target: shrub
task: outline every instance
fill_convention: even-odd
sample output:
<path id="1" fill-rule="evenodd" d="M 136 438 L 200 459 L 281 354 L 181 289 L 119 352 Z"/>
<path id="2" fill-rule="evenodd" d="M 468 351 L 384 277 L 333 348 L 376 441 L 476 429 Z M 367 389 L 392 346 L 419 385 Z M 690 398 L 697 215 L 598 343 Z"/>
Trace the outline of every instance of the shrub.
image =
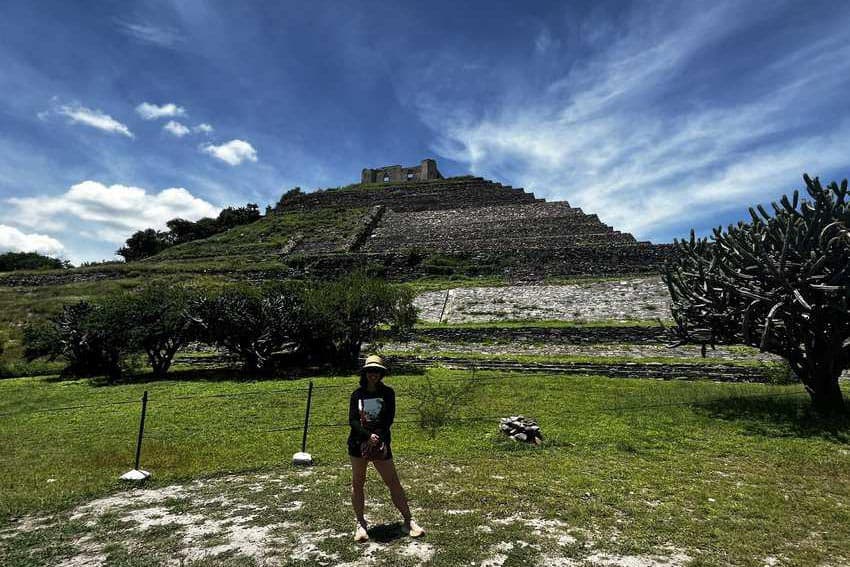
<path id="1" fill-rule="evenodd" d="M 132 350 L 144 352 L 155 376 L 160 378 L 165 376 L 177 351 L 194 338 L 196 327 L 188 312 L 191 295 L 183 286 L 163 283 L 153 283 L 136 292 L 125 293 L 114 305 L 121 311 L 114 316 L 122 318 L 129 331 Z"/>
<path id="2" fill-rule="evenodd" d="M 302 293 L 303 305 L 298 322 L 297 340 L 300 348 L 312 358 L 346 367 L 354 367 L 357 363 L 362 343 L 374 339 L 377 326 L 381 324 L 389 324 L 393 331 L 402 333 L 411 329 L 416 319 L 416 313 L 412 303 L 413 293 L 408 287 L 393 286 L 382 280 L 368 277 L 364 272 L 357 272 L 334 281 L 307 286 Z"/>
<path id="3" fill-rule="evenodd" d="M 60 314 L 45 324 L 27 326 L 24 331 L 24 346 L 25 358 L 29 362 L 44 356 L 53 361 L 61 355 L 68 363 L 62 375 L 85 376 L 105 375 L 112 382 L 122 377 L 126 357 L 131 351 L 130 333 L 125 320 L 111 299 L 100 303 L 93 303 L 86 301 L 64 306 Z"/>
<path id="4" fill-rule="evenodd" d="M 33 252 L 7 252 L 0 255 L 0 272 L 7 272 L 19 270 L 35 270 L 66 269 L 71 267 L 70 263 L 66 260 L 46 256 Z"/>
<path id="5" fill-rule="evenodd" d="M 227 350 L 240 358 L 249 373 L 255 373 L 267 367 L 272 354 L 292 341 L 293 318 L 297 308 L 298 300 L 296 294 L 284 288 L 260 290 L 242 285 L 203 295 L 192 301 L 190 312 L 201 340 Z"/>
<path id="6" fill-rule="evenodd" d="M 432 379 L 430 374 L 426 373 L 424 380 L 420 383 L 420 387 L 411 391 L 411 395 L 416 401 L 415 411 L 418 417 L 418 424 L 420 428 L 429 432 L 433 439 L 440 428 L 449 424 L 458 417 L 458 410 L 464 404 L 469 402 L 479 390 L 479 383 L 473 379 L 468 381 L 459 381 L 455 383 L 436 383 Z"/>

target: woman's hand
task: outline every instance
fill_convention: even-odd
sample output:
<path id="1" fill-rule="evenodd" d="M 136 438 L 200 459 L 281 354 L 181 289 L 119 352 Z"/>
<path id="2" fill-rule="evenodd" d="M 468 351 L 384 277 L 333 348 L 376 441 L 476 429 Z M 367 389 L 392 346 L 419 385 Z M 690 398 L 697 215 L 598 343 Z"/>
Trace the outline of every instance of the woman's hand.
<path id="1" fill-rule="evenodd" d="M 369 440 L 372 444 L 378 444 L 380 441 L 380 437 L 376 434 L 372 433 Z"/>

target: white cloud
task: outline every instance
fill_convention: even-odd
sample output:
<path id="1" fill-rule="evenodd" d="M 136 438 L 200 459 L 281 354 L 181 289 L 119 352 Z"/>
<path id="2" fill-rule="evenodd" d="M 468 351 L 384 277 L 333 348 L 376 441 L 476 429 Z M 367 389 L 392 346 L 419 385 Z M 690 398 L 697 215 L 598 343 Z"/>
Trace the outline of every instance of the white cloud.
<path id="1" fill-rule="evenodd" d="M 239 139 L 235 139 L 218 146 L 210 144 L 202 146 L 202 151 L 232 166 L 240 165 L 244 161 L 258 162 L 257 152 L 250 143 Z"/>
<path id="2" fill-rule="evenodd" d="M 536 52 L 541 55 L 559 47 L 560 47 L 560 40 L 555 39 L 549 31 L 548 29 L 543 29 L 537 36 L 534 43 Z"/>
<path id="3" fill-rule="evenodd" d="M 193 131 L 196 133 L 203 133 L 208 134 L 213 132 L 214 130 L 213 126 L 207 123 L 202 123 L 193 127 Z"/>
<path id="4" fill-rule="evenodd" d="M 177 29 L 163 27 L 146 24 L 123 22 L 118 22 L 119 29 L 125 33 L 141 41 L 154 44 L 163 47 L 172 47 L 186 40 Z"/>
<path id="5" fill-rule="evenodd" d="M 69 118 L 72 123 L 80 123 L 107 132 L 120 134 L 130 138 L 134 138 L 134 136 L 127 126 L 99 110 L 95 110 L 84 107 L 80 105 L 64 105 L 57 108 L 56 112 Z"/>
<path id="6" fill-rule="evenodd" d="M 49 197 L 12 198 L 7 201 L 16 209 L 8 215 L 16 224 L 53 231 L 66 230 L 72 223 L 78 232 L 86 232 L 107 241 L 121 243 L 133 232 L 147 228 L 164 229 L 167 221 L 177 217 L 195 221 L 202 217 L 215 217 L 220 212 L 219 208 L 202 199 L 195 197 L 184 188 L 169 188 L 156 193 L 149 193 L 143 188 L 121 185 L 108 186 L 95 181 L 87 180 L 72 186 L 65 194 Z"/>
<path id="7" fill-rule="evenodd" d="M 64 247 L 61 242 L 47 235 L 35 233 L 25 233 L 16 228 L 4 224 L 0 224 L 0 253 L 11 252 L 35 252 L 46 255 L 52 256 L 56 256 L 64 252 Z"/>
<path id="8" fill-rule="evenodd" d="M 153 120 L 168 117 L 175 117 L 186 116 L 185 108 L 179 106 L 173 103 L 167 103 L 160 106 L 146 102 L 143 102 L 137 106 L 135 110 L 144 120 Z"/>
<path id="9" fill-rule="evenodd" d="M 179 122 L 172 120 L 162 126 L 164 130 L 179 138 L 184 136 L 190 133 L 190 129 L 186 126 Z"/>
<path id="10" fill-rule="evenodd" d="M 683 25 L 664 25 L 663 18 L 656 21 L 658 32 L 636 26 L 602 51 L 571 67 L 566 75 L 551 82 L 548 89 L 526 89 L 522 87 L 486 107 L 460 106 L 447 99 L 415 97 L 421 117 L 438 133 L 437 153 L 468 165 L 473 173 L 495 177 L 526 187 L 549 199 L 565 199 L 600 216 L 603 221 L 644 239 L 677 233 L 681 224 L 714 218 L 720 212 L 741 211 L 743 219 L 748 204 L 774 199 L 800 185 L 803 171 L 814 175 L 845 167 L 850 153 L 850 120 L 836 120 L 824 134 L 805 121 L 822 113 L 823 98 L 812 97 L 810 92 L 843 93 L 850 66 L 850 47 L 829 37 L 756 72 L 749 80 L 761 87 L 741 94 L 732 107 L 706 101 L 670 108 L 678 99 L 670 96 L 670 81 L 692 69 L 694 55 L 724 40 L 724 35 L 737 33 L 738 20 L 729 20 L 723 8 L 688 15 Z"/>

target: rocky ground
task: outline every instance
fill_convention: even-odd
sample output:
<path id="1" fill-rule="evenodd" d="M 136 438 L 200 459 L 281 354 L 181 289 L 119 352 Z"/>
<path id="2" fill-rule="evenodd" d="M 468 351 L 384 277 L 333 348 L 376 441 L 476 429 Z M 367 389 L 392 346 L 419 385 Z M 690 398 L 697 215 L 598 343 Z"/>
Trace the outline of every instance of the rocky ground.
<path id="1" fill-rule="evenodd" d="M 385 350 L 401 353 L 426 355 L 430 353 L 439 352 L 497 355 L 571 356 L 586 357 L 626 357 L 638 360 L 648 358 L 701 358 L 701 350 L 699 346 L 687 345 L 671 348 L 663 344 L 628 344 L 606 343 L 591 344 L 551 343 L 532 343 L 516 342 L 492 344 L 475 342 L 465 343 L 442 341 L 414 341 L 404 342 L 389 342 L 384 345 Z M 779 362 L 782 358 L 768 353 L 761 353 L 756 349 L 733 346 L 718 346 L 715 350 L 707 349 L 705 360 L 721 363 L 725 361 L 762 361 Z"/>
<path id="2" fill-rule="evenodd" d="M 420 317 L 423 321 L 454 323 L 511 320 L 553 320 L 576 321 L 625 320 L 649 320 L 659 318 L 669 319 L 669 294 L 659 276 L 563 285 L 527 285 L 523 286 L 458 288 L 423 293 L 416 298 L 415 304 L 420 310 Z"/>
<path id="3" fill-rule="evenodd" d="M 650 554 L 617 554 L 606 550 L 617 533 L 598 533 L 571 526 L 566 519 L 547 517 L 542 511 L 496 514 L 473 508 L 447 506 L 439 510 L 413 510 L 428 533 L 416 540 L 401 533 L 397 515 L 382 490 L 368 496 L 367 507 L 372 524 L 370 543 L 354 543 L 352 536 L 354 524 L 346 515 L 350 508 L 347 486 L 350 466 L 338 470 L 328 467 L 207 478 L 156 488 L 134 488 L 91 501 L 61 513 L 24 517 L 0 532 L 0 552 L 5 545 L 16 550 L 9 557 L 18 564 L 94 567 L 108 565 L 237 565 L 412 566 L 455 563 L 451 557 L 442 557 L 445 542 L 460 525 L 474 542 L 464 564 L 497 567 L 512 564 L 570 567 L 585 566 L 676 567 L 690 562 L 689 554 L 669 547 Z M 407 483 L 428 482 L 428 493 L 438 492 L 450 502 L 454 476 L 463 475 L 463 467 L 451 465 L 436 479 L 428 467 L 411 464 L 403 468 Z M 345 511 L 345 521 L 328 513 L 327 507 Z M 507 481 L 504 476 L 492 475 L 489 482 L 498 484 Z M 374 477 L 367 486 L 376 487 Z"/>

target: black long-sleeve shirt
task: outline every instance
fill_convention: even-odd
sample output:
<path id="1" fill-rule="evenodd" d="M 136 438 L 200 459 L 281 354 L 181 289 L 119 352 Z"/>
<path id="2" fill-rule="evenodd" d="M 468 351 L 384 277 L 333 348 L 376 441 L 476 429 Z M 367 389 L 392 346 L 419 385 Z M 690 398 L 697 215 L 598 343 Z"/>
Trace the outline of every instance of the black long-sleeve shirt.
<path id="1" fill-rule="evenodd" d="M 395 394 L 393 389 L 381 383 L 374 392 L 370 392 L 363 387 L 359 388 L 352 393 L 349 406 L 349 422 L 351 426 L 349 441 L 363 442 L 373 433 L 377 433 L 385 443 L 390 443 L 390 428 L 395 418 Z M 365 413 L 367 421 L 365 427 L 361 423 L 360 415 L 361 407 Z"/>

